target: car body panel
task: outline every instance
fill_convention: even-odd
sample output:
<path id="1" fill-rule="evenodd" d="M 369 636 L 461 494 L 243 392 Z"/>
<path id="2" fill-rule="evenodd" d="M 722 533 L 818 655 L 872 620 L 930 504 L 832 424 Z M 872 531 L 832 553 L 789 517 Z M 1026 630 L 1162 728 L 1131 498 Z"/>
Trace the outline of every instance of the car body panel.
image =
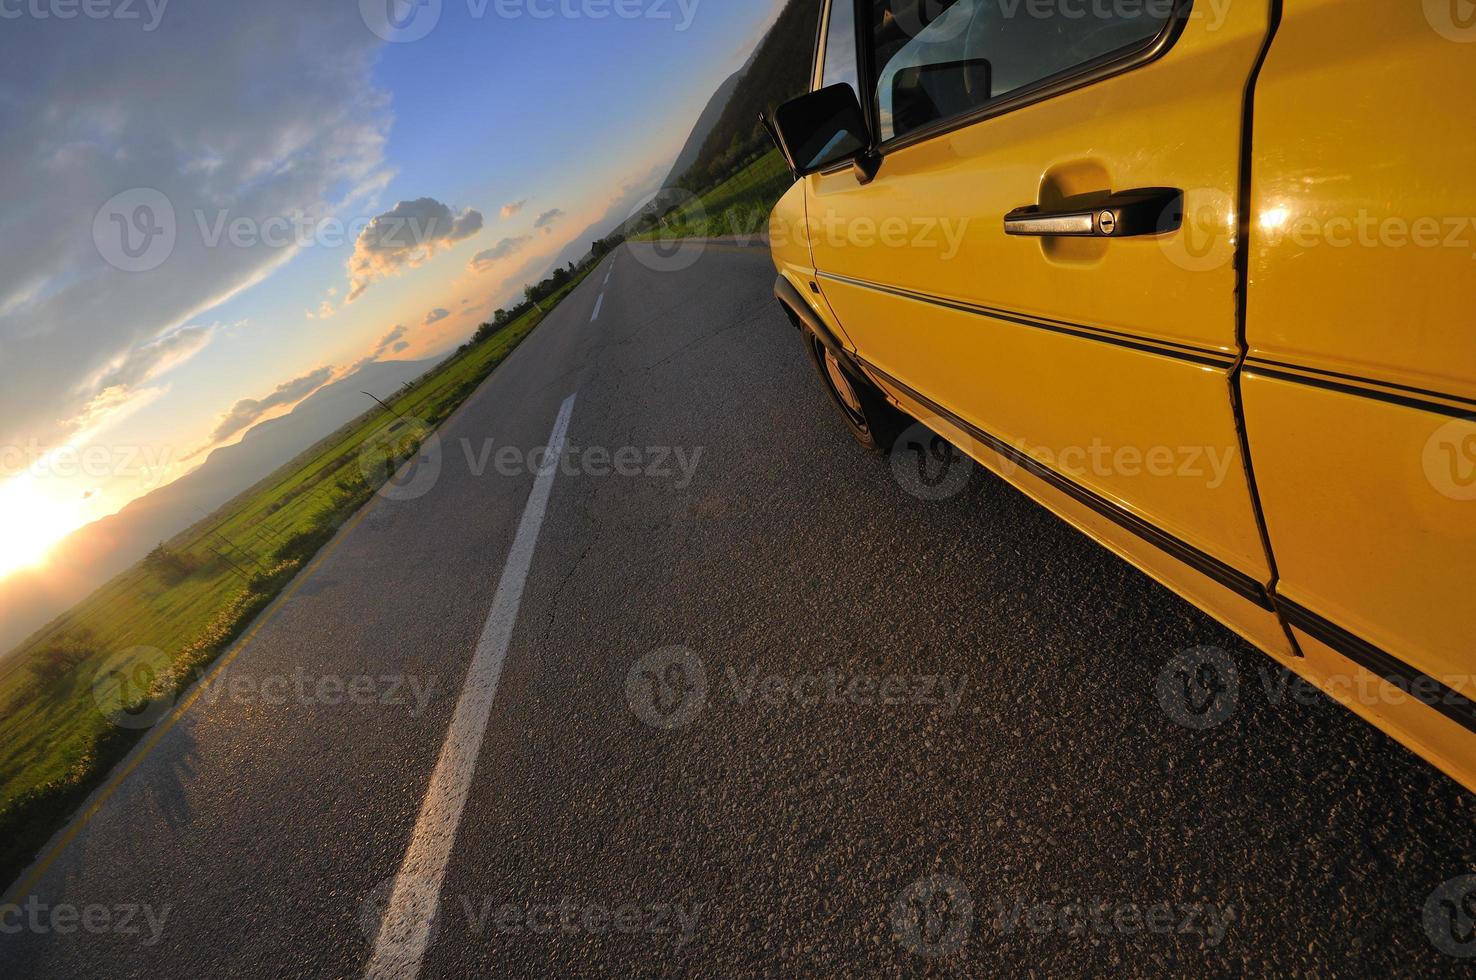
<path id="1" fill-rule="evenodd" d="M 1476 331 L 1471 321 L 1476 279 L 1476 128 L 1451 121 L 1469 117 L 1468 98 L 1476 73 L 1476 43 L 1476 31 L 1456 19 L 1457 4 L 1379 4 L 1353 12 L 1347 0 L 1305 0 L 1288 7 L 1256 89 L 1244 412 L 1269 537 L 1281 573 L 1277 594 L 1319 622 L 1343 653 L 1380 665 L 1401 683 L 1426 677 L 1468 698 L 1476 698 L 1476 615 L 1470 592 L 1476 572 Z M 1409 702 L 1396 687 L 1388 687 L 1367 706 L 1374 720 L 1451 772 L 1460 759 L 1467 785 L 1475 785 L 1476 736 L 1421 704 L 1394 711 L 1388 700 Z M 1345 672 L 1368 672 L 1350 661 Z"/>
<path id="2" fill-rule="evenodd" d="M 1272 579 L 1257 527 L 1227 391 L 1230 363 L 1201 362 L 1153 353 L 977 313 L 935 308 L 925 302 L 821 276 L 822 288 L 838 320 L 848 326 L 863 358 L 1004 442 L 1265 585 Z"/>
<path id="3" fill-rule="evenodd" d="M 768 239 L 771 253 L 777 270 L 803 294 L 810 291 L 808 284 L 813 280 L 815 271 L 806 233 L 805 189 L 801 183 L 795 183 L 783 194 L 770 215 Z"/>
<path id="4" fill-rule="evenodd" d="M 1476 129 L 1451 130 L 1476 71 L 1473 24 L 1442 29 L 1432 3 L 1368 8 L 1348 0 L 1306 0 L 1294 6 L 1259 0 L 1190 15 L 1174 38 L 1114 73 L 886 146 L 874 182 L 845 167 L 803 178 L 808 267 L 776 245 L 776 263 L 869 379 L 892 401 L 1076 527 L 1204 610 L 1471 789 L 1476 790 L 1476 633 L 1468 593 L 1476 575 L 1476 331 L 1469 326 L 1469 298 L 1476 289 Z M 1184 190 L 1183 226 L 1139 239 L 1018 238 L 1004 234 L 1002 216 L 1021 205 L 1060 206 L 1130 189 L 1168 186 Z M 1196 446 L 1232 460 L 1219 481 L 1096 464 L 1079 452 L 1094 445 L 1150 451 Z M 1449 233 L 1465 215 L 1471 248 L 1429 244 L 1430 217 Z M 1360 243 L 1361 220 L 1372 222 L 1379 239 Z M 1351 247 L 1331 240 L 1331 231 L 1355 236 Z"/>
<path id="5" fill-rule="evenodd" d="M 1476 275 L 1476 130 L 1471 124 L 1470 97 L 1476 78 L 1476 25 L 1466 31 L 1466 44 L 1442 35 L 1427 13 L 1447 7 L 1447 1 L 1372 5 L 1369 10 L 1344 0 L 1304 0 L 1289 5 L 1257 86 L 1252 166 L 1251 292 L 1246 331 L 1252 360 L 1296 364 L 1463 398 L 1476 410 L 1476 333 L 1471 324 Z"/>
<path id="6" fill-rule="evenodd" d="M 1043 479 L 1000 454 L 903 387 L 871 373 L 870 377 L 903 411 L 921 420 L 992 472 L 1014 486 L 1113 553 L 1212 616 L 1285 665 L 1295 665 L 1297 654 L 1276 614 L 1253 603 L 1209 578 Z"/>
<path id="7" fill-rule="evenodd" d="M 1227 391 L 1236 359 L 1238 321 L 1233 226 L 1240 167 L 1242 96 L 1268 31 L 1268 4 L 1235 5 L 1222 23 L 1192 19 L 1162 57 L 1055 97 L 890 151 L 875 182 L 861 185 L 850 168 L 808 177 L 808 221 L 820 286 L 854 346 L 884 371 L 1002 440 L 1028 444 L 1030 453 L 1267 587 L 1272 579 Z M 1006 235 L 1002 216 L 1018 206 L 1166 184 L 1187 189 L 1186 206 L 1195 218 L 1175 235 L 1116 241 L 1023 238 Z M 1146 467 L 1142 459 L 1222 459 L 1220 476 L 1191 466 Z"/>

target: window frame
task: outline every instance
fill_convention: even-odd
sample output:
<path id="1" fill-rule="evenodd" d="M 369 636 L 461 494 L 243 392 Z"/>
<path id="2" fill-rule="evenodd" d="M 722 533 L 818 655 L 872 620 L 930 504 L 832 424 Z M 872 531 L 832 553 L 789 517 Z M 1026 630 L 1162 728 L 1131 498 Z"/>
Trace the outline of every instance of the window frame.
<path id="1" fill-rule="evenodd" d="M 831 23 L 831 15 L 836 5 L 848 2 L 852 4 L 855 25 L 853 41 L 857 49 L 858 80 L 862 85 L 866 83 L 865 65 L 861 59 L 865 49 L 861 36 L 862 15 L 870 11 L 868 0 L 828 0 L 824 3 L 819 22 L 809 91 L 816 91 L 821 87 L 826 69 L 828 36 Z"/>
<path id="2" fill-rule="evenodd" d="M 874 0 L 829 0 L 822 13 L 811 83 L 812 92 L 818 87 L 823 76 L 831 12 L 835 4 L 850 2 L 855 5 L 857 57 L 860 80 L 865 90 L 862 108 L 870 130 L 870 150 L 883 156 L 1025 107 L 1041 103 L 1147 65 L 1163 56 L 1174 46 L 1186 28 L 1195 0 L 1176 0 L 1172 13 L 1158 34 L 1138 44 L 1099 57 L 1041 79 L 1002 98 L 987 103 L 970 112 L 946 118 L 883 141 L 878 141 L 879 123 L 876 94 L 878 76 L 871 27 Z M 821 172 L 827 175 L 845 168 L 837 167 Z"/>

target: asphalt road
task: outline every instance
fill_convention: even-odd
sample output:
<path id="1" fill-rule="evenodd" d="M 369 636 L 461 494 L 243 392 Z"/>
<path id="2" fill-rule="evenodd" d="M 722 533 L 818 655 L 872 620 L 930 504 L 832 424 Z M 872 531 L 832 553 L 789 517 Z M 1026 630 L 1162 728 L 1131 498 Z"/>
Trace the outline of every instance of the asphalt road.
<path id="1" fill-rule="evenodd" d="M 719 245 L 686 270 L 664 272 L 646 247 L 623 248 L 576 291 L 443 429 L 439 451 L 350 528 L 216 681 L 159 740 L 23 897 L 29 911 L 0 920 L 0 974 L 11 977 L 363 976 L 412 841 L 447 843 L 439 914 L 426 934 L 420 976 L 863 972 L 1072 975 L 1180 970 L 1456 975 L 1472 964 L 1440 953 L 1425 934 L 1427 897 L 1444 882 L 1476 871 L 1476 798 L 1325 699 L 1292 697 L 1261 655 L 1001 482 L 977 471 L 962 494 L 933 503 L 908 495 L 885 460 L 861 453 L 834 417 L 770 291 L 774 273 L 765 251 Z M 1202 732 L 1177 724 L 1158 698 L 1157 678 L 1179 651 L 1223 647 L 1239 668 L 1240 692 L 1224 723 Z M 455 807 L 421 815 L 462 695 L 469 672 L 496 685 L 483 740 L 456 748 L 469 779 Z M 539 531 L 501 660 L 488 620 L 521 526 Z M 552 478 L 541 522 L 524 520 L 549 434 L 571 394 L 566 463 Z"/>

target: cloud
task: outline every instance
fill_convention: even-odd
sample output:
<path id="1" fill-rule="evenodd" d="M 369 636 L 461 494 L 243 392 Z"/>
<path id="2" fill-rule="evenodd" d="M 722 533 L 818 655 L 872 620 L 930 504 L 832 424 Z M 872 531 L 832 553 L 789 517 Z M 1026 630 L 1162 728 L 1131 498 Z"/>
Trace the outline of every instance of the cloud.
<path id="1" fill-rule="evenodd" d="M 544 230 L 545 234 L 551 235 L 553 231 L 552 227 L 557 221 L 565 216 L 565 212 L 559 208 L 554 208 L 539 215 L 534 224 L 535 228 Z"/>
<path id="2" fill-rule="evenodd" d="M 409 345 L 404 339 L 409 333 L 409 327 L 402 325 L 398 325 L 381 338 L 370 353 L 353 364 L 348 370 L 347 374 L 353 374 L 379 359 L 386 353 L 392 350 L 397 353 L 407 349 Z"/>
<path id="3" fill-rule="evenodd" d="M 373 66 L 380 47 L 352 4 L 302 4 L 296 0 L 263 0 L 253 4 L 196 4 L 186 17 L 165 16 L 154 31 L 89 29 L 85 22 L 26 17 L 4 21 L 5 57 L 0 60 L 0 174 L 0 213 L 6 217 L 0 253 L 0 444 L 59 444 L 98 420 L 98 407 L 118 401 L 119 388 L 101 388 L 115 364 L 126 375 L 152 358 L 178 359 L 201 335 L 174 333 L 228 298 L 266 277 L 295 254 L 292 248 L 207 246 L 195 227 L 194 211 L 264 222 L 297 212 L 324 216 L 356 207 L 385 179 L 384 149 L 391 118 L 387 96 L 374 85 Z M 135 187 L 157 190 L 171 205 L 178 235 L 166 261 L 148 272 L 124 272 L 107 262 L 94 235 L 95 220 L 106 201 Z M 209 79 L 208 84 L 163 85 L 158 72 L 158 52 L 167 50 L 174 78 Z M 320 52 L 307 85 L 302 72 L 304 51 Z M 279 44 L 273 24 L 292 23 L 292 44 Z"/>
<path id="4" fill-rule="evenodd" d="M 251 425 L 266 414 L 278 408 L 296 404 L 324 385 L 333 376 L 333 368 L 326 366 L 280 385 L 273 392 L 261 399 L 242 399 L 222 416 L 210 438 L 212 444 L 220 443 Z"/>
<path id="5" fill-rule="evenodd" d="M 397 325 L 380 340 L 374 352 L 376 356 L 384 353 L 390 346 L 408 335 L 409 331 L 408 327 L 404 325 Z"/>
<path id="6" fill-rule="evenodd" d="M 426 325 L 430 325 L 447 318 L 452 314 L 447 310 L 442 308 L 438 308 L 427 314 L 424 323 Z"/>
<path id="7" fill-rule="evenodd" d="M 527 198 L 505 204 L 501 209 L 500 214 L 501 218 L 505 220 L 514 216 L 523 210 L 529 202 Z"/>
<path id="8" fill-rule="evenodd" d="M 350 285 L 346 302 L 354 302 L 373 282 L 396 275 L 404 268 L 417 266 L 438 252 L 474 235 L 483 228 L 483 215 L 470 208 L 455 215 L 446 204 L 427 197 L 399 203 L 391 210 L 374 218 L 360 234 L 349 262 Z"/>
<path id="9" fill-rule="evenodd" d="M 330 300 L 324 300 L 317 311 L 308 310 L 306 313 L 307 319 L 317 319 L 326 320 L 331 318 L 336 315 L 337 311 Z"/>
<path id="10" fill-rule="evenodd" d="M 134 387 L 152 381 L 200 352 L 211 340 L 215 328 L 195 326 L 179 329 L 156 341 L 133 349 L 113 364 L 95 383 L 100 391 L 116 387 Z"/>
<path id="11" fill-rule="evenodd" d="M 67 422 L 73 436 L 79 436 L 118 420 L 163 394 L 164 389 L 147 387 L 150 383 L 196 355 L 208 345 L 216 327 L 184 327 L 152 342 L 132 349 L 104 369 L 100 374 L 83 385 L 83 389 L 92 393 L 88 400 Z"/>
<path id="12" fill-rule="evenodd" d="M 514 238 L 504 238 L 491 248 L 483 251 L 474 256 L 470 262 L 468 268 L 473 271 L 484 272 L 497 262 L 514 254 L 521 250 L 533 241 L 533 236 L 522 236 Z"/>

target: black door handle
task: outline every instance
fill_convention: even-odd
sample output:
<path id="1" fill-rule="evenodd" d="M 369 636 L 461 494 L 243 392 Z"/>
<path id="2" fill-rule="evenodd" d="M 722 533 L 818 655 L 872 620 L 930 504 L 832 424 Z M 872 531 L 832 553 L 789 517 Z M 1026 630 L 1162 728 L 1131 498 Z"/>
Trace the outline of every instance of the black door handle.
<path id="1" fill-rule="evenodd" d="M 1076 207 L 1055 211 L 1045 211 L 1038 204 L 1016 209 L 1005 216 L 1004 224 L 1007 235 L 1026 236 L 1118 238 L 1161 234 L 1176 231 L 1183 222 L 1183 191 L 1170 188 L 1146 188 L 1113 194 L 1093 207 Z"/>

